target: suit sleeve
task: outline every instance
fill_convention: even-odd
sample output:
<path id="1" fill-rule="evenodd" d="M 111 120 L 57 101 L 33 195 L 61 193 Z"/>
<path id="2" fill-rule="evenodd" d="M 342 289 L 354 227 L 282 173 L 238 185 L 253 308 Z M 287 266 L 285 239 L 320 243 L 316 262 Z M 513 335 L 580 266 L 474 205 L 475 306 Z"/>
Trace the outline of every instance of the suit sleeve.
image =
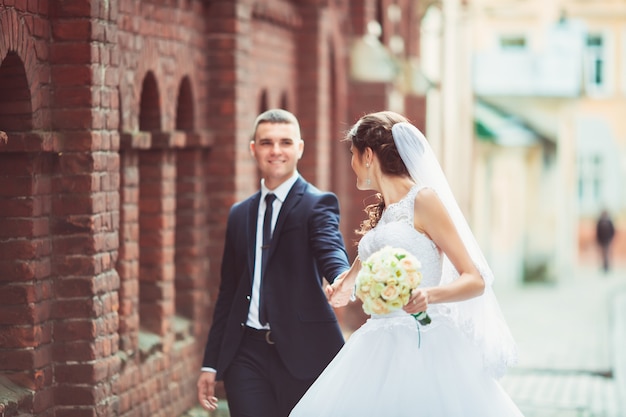
<path id="1" fill-rule="evenodd" d="M 337 276 L 350 268 L 349 260 L 345 247 L 344 241 L 339 229 L 339 221 L 340 217 L 339 208 L 339 203 L 337 197 L 331 193 L 323 193 L 313 208 L 308 224 L 311 239 L 310 244 L 315 257 L 318 268 L 326 279 L 332 283 Z"/>
<path id="2" fill-rule="evenodd" d="M 236 270 L 235 229 L 233 210 L 231 208 L 227 226 L 224 250 L 221 267 L 221 280 L 219 288 L 219 293 L 213 315 L 213 321 L 209 333 L 205 350 L 202 366 L 217 369 L 217 364 L 219 353 L 227 322 L 237 287 Z"/>

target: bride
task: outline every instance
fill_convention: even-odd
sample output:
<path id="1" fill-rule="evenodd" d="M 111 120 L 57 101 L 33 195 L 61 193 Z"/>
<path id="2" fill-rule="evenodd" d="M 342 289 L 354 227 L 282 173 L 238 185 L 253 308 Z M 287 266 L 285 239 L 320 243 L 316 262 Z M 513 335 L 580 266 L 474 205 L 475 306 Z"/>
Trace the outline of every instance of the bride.
<path id="1" fill-rule="evenodd" d="M 349 273 L 326 290 L 333 307 L 346 305 L 353 292 L 361 262 L 383 247 L 390 246 L 405 249 L 421 262 L 422 281 L 403 308 L 387 314 L 373 314 L 362 327 L 352 334 L 345 345 L 292 411 L 290 417 L 321 416 L 460 417 L 515 417 L 523 415 L 496 381 L 516 359 L 515 345 L 501 313 L 492 289 L 493 275 L 460 210 L 430 146 L 420 131 L 399 114 L 387 111 L 366 115 L 357 122 L 346 137 L 351 143 L 352 167 L 357 177 L 357 189 L 378 191 L 380 202 L 367 207 L 368 218 L 361 225 L 358 256 Z M 431 320 L 430 324 L 421 324 L 411 315 L 426 311 Z"/>

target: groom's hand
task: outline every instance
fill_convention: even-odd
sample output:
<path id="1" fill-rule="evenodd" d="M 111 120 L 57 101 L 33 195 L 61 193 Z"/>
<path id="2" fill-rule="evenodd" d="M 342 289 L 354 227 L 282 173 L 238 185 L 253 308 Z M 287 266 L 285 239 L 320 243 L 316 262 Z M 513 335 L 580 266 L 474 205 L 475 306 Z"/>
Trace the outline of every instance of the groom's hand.
<path id="1" fill-rule="evenodd" d="M 203 371 L 200 376 L 197 383 L 198 399 L 201 405 L 205 410 L 212 411 L 216 410 L 218 407 L 218 400 L 215 396 L 216 374 L 215 372 L 211 372 Z"/>

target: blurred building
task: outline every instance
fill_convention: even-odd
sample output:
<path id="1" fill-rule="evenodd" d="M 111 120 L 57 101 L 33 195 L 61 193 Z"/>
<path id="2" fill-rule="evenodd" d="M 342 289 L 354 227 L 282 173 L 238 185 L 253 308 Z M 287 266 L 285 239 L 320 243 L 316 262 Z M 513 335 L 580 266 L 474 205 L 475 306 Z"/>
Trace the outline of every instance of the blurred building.
<path id="1" fill-rule="evenodd" d="M 626 3 L 616 0 L 605 0 L 589 2 L 575 0 L 527 1 L 476 0 L 471 3 L 474 51 L 473 86 L 475 94 L 474 120 L 479 145 L 475 157 L 477 198 L 474 203 L 475 224 L 498 276 L 510 277 L 511 282 L 564 279 L 581 263 L 599 262 L 595 238 L 595 221 L 601 210 L 607 208 L 620 226 L 614 254 L 617 262 L 626 260 L 626 196 L 623 185 L 626 178 L 626 11 Z"/>
<path id="2" fill-rule="evenodd" d="M 339 141 L 352 123 L 363 113 L 391 108 L 405 114 L 421 128 L 434 133 L 436 145 L 449 168 L 458 170 L 453 182 L 464 190 L 471 166 L 464 155 L 471 143 L 471 104 L 466 73 L 449 66 L 469 64 L 469 53 L 459 54 L 457 41 L 467 36 L 461 2 L 445 1 L 427 11 L 436 30 L 427 43 L 438 60 L 428 81 L 420 65 L 420 22 L 427 12 L 425 2 L 405 0 L 176 0 L 0 1 L 0 414 L 4 416 L 177 416 L 196 404 L 195 382 L 218 288 L 222 246 L 229 206 L 258 189 L 258 175 L 248 148 L 253 120 L 261 110 L 282 106 L 299 116 L 306 147 L 299 171 L 320 188 L 338 192 L 342 206 L 342 229 L 350 251 L 368 194 L 356 191 L 347 146 Z M 346 328 L 359 324 L 359 311 L 340 311 Z M 426 100 L 440 110 L 426 112 Z"/>

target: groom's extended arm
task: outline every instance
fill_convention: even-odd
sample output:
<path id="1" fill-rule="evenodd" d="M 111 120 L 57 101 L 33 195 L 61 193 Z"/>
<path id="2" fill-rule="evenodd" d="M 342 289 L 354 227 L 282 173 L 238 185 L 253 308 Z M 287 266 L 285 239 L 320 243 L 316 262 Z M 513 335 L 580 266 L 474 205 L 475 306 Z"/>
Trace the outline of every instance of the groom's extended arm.
<path id="1" fill-rule="evenodd" d="M 336 196 L 331 193 L 323 193 L 313 208 L 308 224 L 310 239 L 310 243 L 318 268 L 326 279 L 332 283 L 339 276 L 350 268 L 349 261 L 342 236 L 339 229 L 339 203 Z"/>

